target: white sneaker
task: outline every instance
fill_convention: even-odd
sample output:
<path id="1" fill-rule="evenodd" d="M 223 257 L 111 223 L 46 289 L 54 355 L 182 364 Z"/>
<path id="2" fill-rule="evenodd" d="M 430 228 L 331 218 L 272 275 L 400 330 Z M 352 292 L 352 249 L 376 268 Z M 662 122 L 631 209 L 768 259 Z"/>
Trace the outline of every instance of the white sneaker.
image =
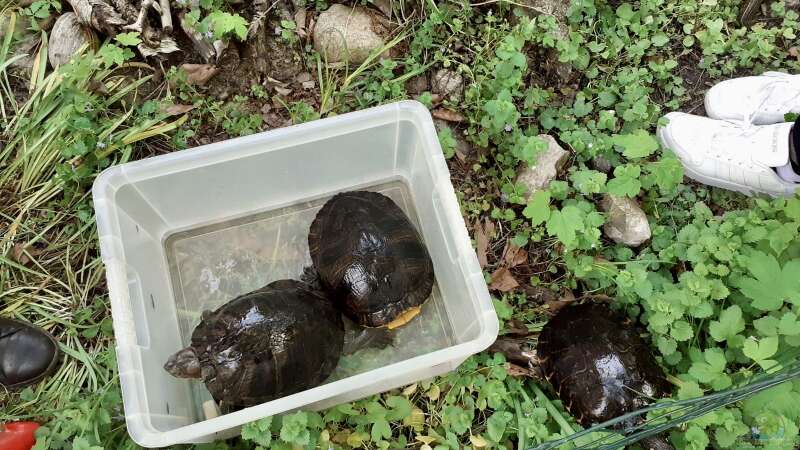
<path id="1" fill-rule="evenodd" d="M 783 123 L 772 125 L 743 127 L 734 123 L 681 113 L 674 112 L 664 116 L 669 120 L 668 124 L 658 129 L 658 137 L 663 146 L 673 151 L 682 162 L 687 176 L 702 183 L 740 192 L 749 195 L 756 193 L 762 193 L 774 196 L 791 196 L 799 185 L 783 180 L 776 174 L 775 169 L 789 164 L 789 134 L 793 123 Z"/>
<path id="2" fill-rule="evenodd" d="M 778 72 L 767 72 L 760 76 L 754 76 L 732 79 L 720 82 L 714 86 L 705 94 L 705 106 L 708 117 L 715 119 L 738 121 L 758 125 L 772 124 L 784 122 L 786 113 L 800 113 L 800 75 L 790 75 Z"/>

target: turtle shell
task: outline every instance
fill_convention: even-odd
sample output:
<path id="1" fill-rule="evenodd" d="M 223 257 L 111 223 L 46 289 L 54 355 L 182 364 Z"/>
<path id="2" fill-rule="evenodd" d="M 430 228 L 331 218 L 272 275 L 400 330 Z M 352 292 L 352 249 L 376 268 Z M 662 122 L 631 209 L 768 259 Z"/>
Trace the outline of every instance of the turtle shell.
<path id="1" fill-rule="evenodd" d="M 308 240 L 312 262 L 323 287 L 330 292 L 330 297 L 344 314 L 360 325 L 368 327 L 392 326 L 392 322 L 418 309 L 430 296 L 434 280 L 433 264 L 427 250 L 418 233 L 402 210 L 389 198 L 379 193 L 364 191 L 353 191 L 334 195 L 319 211 L 311 225 Z"/>
<path id="2" fill-rule="evenodd" d="M 279 280 L 258 290 L 238 297 L 205 316 L 192 335 L 191 344 L 200 362 L 201 374 L 206 386 L 223 411 L 227 412 L 262 403 L 313 387 L 323 382 L 334 369 L 342 352 L 344 329 L 341 316 L 328 299 L 305 284 L 294 280 Z"/>
<path id="3" fill-rule="evenodd" d="M 588 303 L 563 308 L 545 325 L 540 334 L 537 346 L 537 354 L 543 373 L 570 412 L 583 426 L 603 422 L 640 408 L 669 392 L 670 386 L 647 344 L 640 336 L 639 330 L 623 317 L 602 304 Z"/>

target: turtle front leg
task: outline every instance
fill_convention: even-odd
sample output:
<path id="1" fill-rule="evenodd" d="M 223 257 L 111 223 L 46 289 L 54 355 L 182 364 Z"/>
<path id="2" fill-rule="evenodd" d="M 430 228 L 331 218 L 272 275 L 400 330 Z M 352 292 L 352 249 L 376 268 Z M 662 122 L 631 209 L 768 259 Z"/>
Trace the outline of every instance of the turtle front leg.
<path id="1" fill-rule="evenodd" d="M 544 380 L 543 372 L 541 370 L 541 361 L 537 355 L 534 343 L 530 340 L 526 338 L 515 338 L 500 336 L 488 349 L 489 352 L 500 353 L 504 355 L 506 359 L 512 366 L 509 371 L 513 375 L 527 376 L 539 380 Z"/>

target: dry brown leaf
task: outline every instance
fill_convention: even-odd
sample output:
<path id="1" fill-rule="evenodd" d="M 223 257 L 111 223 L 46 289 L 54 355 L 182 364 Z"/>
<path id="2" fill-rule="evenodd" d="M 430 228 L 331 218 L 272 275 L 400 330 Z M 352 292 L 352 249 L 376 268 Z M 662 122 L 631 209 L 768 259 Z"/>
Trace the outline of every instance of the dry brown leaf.
<path id="1" fill-rule="evenodd" d="M 22 244 L 15 244 L 12 249 L 11 255 L 11 259 L 23 265 L 26 265 L 31 261 L 25 251 L 25 246 Z"/>
<path id="2" fill-rule="evenodd" d="M 514 278 L 509 269 L 505 267 L 501 267 L 493 272 L 491 277 L 492 281 L 490 285 L 490 289 L 497 290 L 503 292 L 507 292 L 511 291 L 519 286 L 518 282 Z"/>
<path id="3" fill-rule="evenodd" d="M 477 220 L 474 227 L 475 231 L 476 249 L 479 264 L 482 269 L 486 267 L 488 263 L 487 252 L 489 243 L 489 239 L 487 234 L 480 220 Z"/>
<path id="4" fill-rule="evenodd" d="M 305 8 L 301 8 L 296 11 L 294 16 L 294 20 L 297 27 L 296 31 L 299 37 L 303 37 L 307 36 L 306 24 L 307 12 Z"/>
<path id="5" fill-rule="evenodd" d="M 511 363 L 505 363 L 505 368 L 508 375 L 514 377 L 534 377 L 534 372 L 531 370 L 521 366 Z"/>
<path id="6" fill-rule="evenodd" d="M 505 335 L 510 336 L 516 336 L 523 337 L 527 336 L 531 334 L 527 327 L 521 320 L 517 319 L 512 319 L 506 322 L 505 331 L 506 329 Z"/>
<path id="7" fill-rule="evenodd" d="M 28 246 L 19 243 L 14 245 L 11 251 L 11 259 L 16 262 L 24 266 L 27 266 L 31 262 L 31 258 L 34 258 L 42 253 L 42 251 L 34 247 Z"/>
<path id="8" fill-rule="evenodd" d="M 437 108 L 432 111 L 432 116 L 439 119 L 451 122 L 463 122 L 466 118 L 461 114 L 452 110 L 444 108 Z"/>
<path id="9" fill-rule="evenodd" d="M 169 116 L 179 115 L 191 111 L 197 107 L 194 105 L 174 104 L 165 108 L 163 107 L 161 108 L 163 113 L 167 114 Z"/>
<path id="10" fill-rule="evenodd" d="M 187 63 L 182 65 L 181 67 L 187 74 L 187 83 L 191 85 L 203 86 L 214 76 L 219 72 L 219 68 L 210 64 L 191 64 Z"/>
<path id="11" fill-rule="evenodd" d="M 274 88 L 276 92 L 280 95 L 285 96 L 289 96 L 292 92 L 292 90 L 287 88 L 283 88 L 278 86 L 275 86 Z"/>
<path id="12" fill-rule="evenodd" d="M 560 310 L 564 307 L 570 304 L 572 302 L 559 299 L 557 300 L 551 300 L 546 303 L 550 314 L 554 315 Z"/>
<path id="13" fill-rule="evenodd" d="M 800 62 L 800 52 L 797 47 L 790 47 L 788 51 L 789 55 L 799 60 Z"/>
<path id="14" fill-rule="evenodd" d="M 526 250 L 516 246 L 509 240 L 506 244 L 504 251 L 503 258 L 504 263 L 507 267 L 512 268 L 526 263 L 528 258 L 528 254 Z"/>
<path id="15" fill-rule="evenodd" d="M 557 298 L 555 294 L 549 289 L 539 286 L 525 285 L 523 289 L 528 301 L 538 304 L 545 304 L 549 301 L 556 300 Z"/>

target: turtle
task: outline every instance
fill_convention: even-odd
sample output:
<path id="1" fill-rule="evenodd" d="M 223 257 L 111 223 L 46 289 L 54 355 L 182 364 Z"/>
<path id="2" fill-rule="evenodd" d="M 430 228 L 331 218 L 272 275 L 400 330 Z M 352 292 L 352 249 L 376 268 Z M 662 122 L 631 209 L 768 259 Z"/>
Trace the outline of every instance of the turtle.
<path id="1" fill-rule="evenodd" d="M 434 269 L 430 255 L 418 232 L 409 219 L 395 202 L 381 193 L 367 191 L 347 191 L 335 195 L 324 204 L 311 223 L 308 238 L 309 249 L 312 262 L 311 278 L 315 276 L 342 313 L 362 327 L 394 329 L 407 323 L 418 315 L 424 302 L 430 297 L 434 282 Z"/>
<path id="2" fill-rule="evenodd" d="M 201 378 L 223 412 L 230 412 L 292 394 L 318 385 L 327 379 L 337 364 L 343 350 L 344 338 L 344 326 L 341 314 L 326 296 L 305 283 L 294 280 L 277 280 L 262 288 L 235 298 L 212 312 L 206 311 L 192 333 L 190 345 L 172 355 L 163 367 L 174 376 L 182 378 Z"/>
<path id="3" fill-rule="evenodd" d="M 551 385 L 569 412 L 585 427 L 604 422 L 641 408 L 670 393 L 671 387 L 647 343 L 642 339 L 640 331 L 632 322 L 602 303 L 589 302 L 564 306 L 547 323 L 540 332 L 535 348 L 529 348 L 526 339 L 500 339 L 491 348 L 505 354 L 510 361 L 527 365 L 535 376 L 543 376 Z M 644 448 L 650 450 L 665 450 L 673 448 L 662 436 L 653 436 L 639 441 Z M 621 429 L 641 424 L 642 418 L 634 418 L 620 424 Z"/>

